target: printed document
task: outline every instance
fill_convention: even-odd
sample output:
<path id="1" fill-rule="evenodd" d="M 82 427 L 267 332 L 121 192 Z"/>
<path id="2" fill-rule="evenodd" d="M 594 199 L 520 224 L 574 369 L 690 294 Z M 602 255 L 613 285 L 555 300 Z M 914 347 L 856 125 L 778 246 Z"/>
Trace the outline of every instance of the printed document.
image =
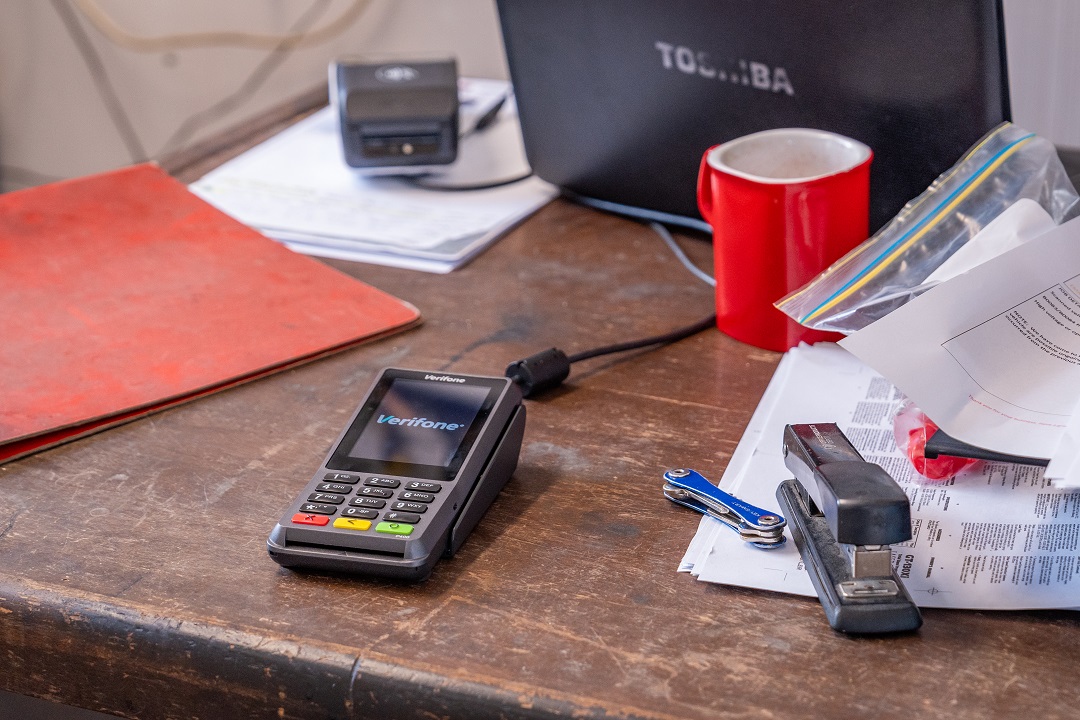
<path id="1" fill-rule="evenodd" d="M 918 606 L 983 610 L 1080 608 L 1080 491 L 1051 488 L 1038 467 L 983 462 L 947 481 L 929 481 L 918 476 L 892 437 L 892 416 L 904 397 L 889 381 L 838 346 L 827 343 L 796 348 L 786 353 L 728 466 L 719 487 L 759 507 L 779 510 L 774 491 L 780 482 L 793 476 L 782 461 L 782 432 L 787 423 L 836 422 L 868 462 L 879 464 L 903 487 L 911 502 L 913 540 L 892 548 L 894 567 Z M 788 542 L 780 549 L 762 550 L 750 546 L 719 521 L 705 517 L 679 568 L 705 581 L 811 596 L 816 595 L 788 530 Z M 696 468 L 708 477 L 708 468 Z"/>
<path id="2" fill-rule="evenodd" d="M 944 431 L 958 440 L 994 451 L 1035 458 L 1052 458 L 1080 397 L 1080 221 L 1069 221 L 936 287 L 842 341 L 841 345 L 893 382 Z"/>

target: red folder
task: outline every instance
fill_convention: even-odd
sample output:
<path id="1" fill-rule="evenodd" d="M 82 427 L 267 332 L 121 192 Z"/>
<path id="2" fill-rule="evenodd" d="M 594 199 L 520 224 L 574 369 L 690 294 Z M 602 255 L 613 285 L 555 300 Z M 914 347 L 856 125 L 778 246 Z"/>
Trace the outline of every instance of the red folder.
<path id="1" fill-rule="evenodd" d="M 0 461 L 12 459 L 339 350 L 420 321 L 416 308 L 305 256 L 298 255 L 208 205 L 154 165 L 148 164 L 0 195 Z"/>

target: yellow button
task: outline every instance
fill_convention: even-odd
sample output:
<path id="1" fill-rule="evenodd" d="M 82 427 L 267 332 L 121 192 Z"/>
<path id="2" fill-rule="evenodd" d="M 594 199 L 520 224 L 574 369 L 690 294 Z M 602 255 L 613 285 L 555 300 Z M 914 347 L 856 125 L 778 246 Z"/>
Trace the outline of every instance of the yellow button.
<path id="1" fill-rule="evenodd" d="M 343 529 L 361 531 L 369 530 L 371 526 L 371 522 L 367 520 L 351 518 L 343 518 L 339 517 L 333 522 L 333 527 Z"/>

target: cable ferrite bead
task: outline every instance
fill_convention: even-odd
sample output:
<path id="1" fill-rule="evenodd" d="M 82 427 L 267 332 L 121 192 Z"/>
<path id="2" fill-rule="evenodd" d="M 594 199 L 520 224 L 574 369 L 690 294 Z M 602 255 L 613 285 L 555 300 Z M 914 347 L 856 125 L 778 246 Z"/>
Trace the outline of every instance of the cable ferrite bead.
<path id="1" fill-rule="evenodd" d="M 570 370 L 570 361 L 564 352 L 556 348 L 550 348 L 509 364 L 506 370 L 506 376 L 515 382 L 520 388 L 524 397 L 531 397 L 558 386 L 568 377 Z"/>

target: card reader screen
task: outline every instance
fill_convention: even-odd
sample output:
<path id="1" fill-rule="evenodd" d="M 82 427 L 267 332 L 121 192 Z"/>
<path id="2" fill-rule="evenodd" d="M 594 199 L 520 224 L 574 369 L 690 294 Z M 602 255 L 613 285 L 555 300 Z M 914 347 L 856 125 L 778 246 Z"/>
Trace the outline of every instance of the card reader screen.
<path id="1" fill-rule="evenodd" d="M 420 378 L 384 375 L 335 450 L 328 468 L 441 480 L 452 480 L 472 447 L 499 393 L 498 384 L 471 377 L 467 382 L 443 382 Z"/>
<path id="2" fill-rule="evenodd" d="M 488 387 L 434 383 L 427 381 L 398 378 L 394 380 L 349 453 L 349 457 L 444 467 L 448 467 L 456 454 L 470 426 L 489 394 Z"/>

